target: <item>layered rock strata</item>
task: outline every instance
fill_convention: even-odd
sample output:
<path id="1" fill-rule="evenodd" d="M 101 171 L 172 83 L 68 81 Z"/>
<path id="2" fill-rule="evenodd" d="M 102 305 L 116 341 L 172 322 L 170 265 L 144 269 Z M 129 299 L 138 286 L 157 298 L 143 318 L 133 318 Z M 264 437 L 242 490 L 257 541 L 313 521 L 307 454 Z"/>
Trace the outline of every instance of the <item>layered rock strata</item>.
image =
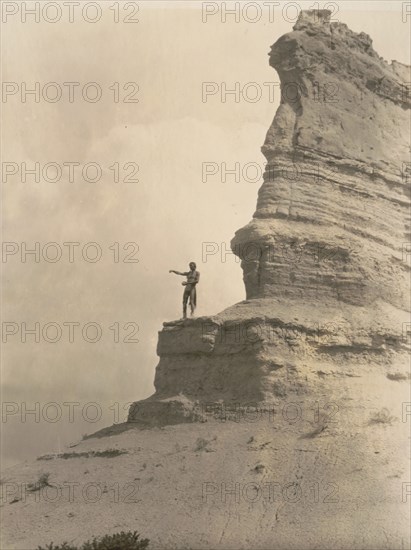
<path id="1" fill-rule="evenodd" d="M 329 12 L 304 12 L 292 32 L 280 38 L 271 48 L 270 65 L 276 69 L 281 79 L 282 101 L 269 130 L 262 150 L 267 160 L 267 168 L 252 222 L 237 232 L 232 244 L 233 251 L 242 257 L 247 298 L 266 297 L 287 297 L 307 300 L 314 298 L 371 307 L 375 300 L 381 300 L 401 309 L 409 306 L 409 266 L 406 262 L 406 242 L 410 242 L 410 119 L 409 110 L 411 102 L 409 68 L 395 61 L 389 66 L 373 49 L 369 35 L 352 33 L 343 23 L 329 23 Z"/>
<path id="2" fill-rule="evenodd" d="M 373 49 L 369 35 L 353 33 L 345 24 L 330 21 L 329 10 L 302 11 L 293 31 L 281 37 L 271 48 L 270 63 L 278 72 L 281 82 L 282 100 L 262 146 L 267 165 L 253 220 L 235 234 L 231 250 L 241 258 L 247 299 L 215 316 L 167 323 L 159 334 L 158 351 L 160 359 L 155 378 L 156 393 L 146 400 L 135 403 L 130 409 L 129 420 L 154 425 L 205 420 L 223 406 L 268 408 L 274 403 L 296 397 L 310 399 L 362 395 L 366 385 L 371 401 L 392 407 L 392 380 L 409 381 L 410 307 L 410 68 L 398 62 L 387 63 Z M 357 390 L 351 387 L 353 380 L 357 381 Z"/>

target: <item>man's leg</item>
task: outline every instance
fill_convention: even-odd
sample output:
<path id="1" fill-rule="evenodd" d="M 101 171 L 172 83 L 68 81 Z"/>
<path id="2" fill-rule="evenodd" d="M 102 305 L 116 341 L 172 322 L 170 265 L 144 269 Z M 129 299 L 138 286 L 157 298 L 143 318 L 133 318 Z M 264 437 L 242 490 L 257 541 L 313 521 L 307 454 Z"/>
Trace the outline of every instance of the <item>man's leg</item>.
<path id="1" fill-rule="evenodd" d="M 196 289 L 194 286 L 190 292 L 190 300 L 191 316 L 193 316 L 196 306 Z"/>
<path id="2" fill-rule="evenodd" d="M 190 293 L 185 290 L 184 289 L 183 298 L 183 318 L 186 319 L 187 317 L 187 304 Z"/>

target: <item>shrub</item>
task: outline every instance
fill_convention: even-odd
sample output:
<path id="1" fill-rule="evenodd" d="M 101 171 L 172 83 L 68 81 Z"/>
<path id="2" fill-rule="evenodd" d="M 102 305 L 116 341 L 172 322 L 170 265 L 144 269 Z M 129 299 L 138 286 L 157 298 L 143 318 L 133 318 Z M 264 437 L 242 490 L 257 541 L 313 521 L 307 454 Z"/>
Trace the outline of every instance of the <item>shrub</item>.
<path id="1" fill-rule="evenodd" d="M 34 483 L 29 483 L 27 487 L 28 491 L 33 492 L 38 491 L 42 489 L 47 486 L 50 486 L 49 481 L 50 474 L 48 473 L 44 473 L 39 476 L 39 477 L 37 481 L 33 484 Z"/>
<path id="2" fill-rule="evenodd" d="M 149 539 L 139 539 L 140 537 L 137 532 L 123 532 L 112 535 L 106 535 L 100 539 L 93 539 L 93 541 L 85 543 L 81 550 L 119 550 L 117 549 L 126 550 L 144 550 L 148 547 Z"/>
<path id="3" fill-rule="evenodd" d="M 38 547 L 38 550 L 144 550 L 148 548 L 149 543 L 149 539 L 140 539 L 140 535 L 136 532 L 123 532 L 110 535 L 106 535 L 100 538 L 95 537 L 90 541 L 85 542 L 81 547 L 73 546 L 65 542 L 61 545 L 55 545 L 52 543 L 45 547 Z"/>
<path id="4" fill-rule="evenodd" d="M 408 376 L 404 374 L 399 372 L 394 372 L 396 373 L 388 373 L 387 376 L 388 379 L 394 381 L 401 381 L 406 380 L 409 378 L 409 374 Z"/>
<path id="5" fill-rule="evenodd" d="M 393 416 L 392 416 L 387 408 L 384 408 L 372 415 L 369 421 L 369 425 L 376 424 L 386 424 L 390 425 L 397 419 Z"/>

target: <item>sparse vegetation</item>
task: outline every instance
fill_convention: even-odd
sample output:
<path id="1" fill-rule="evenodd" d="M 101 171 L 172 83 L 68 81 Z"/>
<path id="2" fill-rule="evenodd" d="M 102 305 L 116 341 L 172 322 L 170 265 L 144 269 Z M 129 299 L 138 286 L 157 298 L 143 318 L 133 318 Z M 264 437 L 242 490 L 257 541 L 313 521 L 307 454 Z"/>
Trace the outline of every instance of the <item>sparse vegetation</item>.
<path id="1" fill-rule="evenodd" d="M 128 454 L 128 451 L 124 450 L 114 449 L 108 449 L 104 451 L 97 451 L 92 453 L 93 457 L 111 458 L 119 456 L 124 454 Z"/>
<path id="2" fill-rule="evenodd" d="M 110 535 L 106 535 L 100 538 L 94 537 L 91 541 L 87 541 L 79 547 L 66 543 L 66 542 L 60 545 L 56 545 L 52 542 L 45 547 L 39 546 L 37 550 L 144 550 L 148 548 L 149 543 L 149 539 L 141 539 L 139 534 L 136 532 L 123 532 Z"/>
<path id="3" fill-rule="evenodd" d="M 37 481 L 34 483 L 29 483 L 27 486 L 27 490 L 31 492 L 35 492 L 40 490 L 45 487 L 50 486 L 49 481 L 50 474 L 48 473 L 42 473 L 39 477 Z"/>
<path id="4" fill-rule="evenodd" d="M 301 436 L 300 439 L 312 439 L 316 437 L 326 430 L 328 426 L 325 424 L 319 424 L 315 429 Z"/>
<path id="5" fill-rule="evenodd" d="M 391 425 L 395 419 L 395 417 L 391 415 L 388 409 L 384 408 L 379 411 L 375 413 L 371 416 L 369 421 L 368 423 L 369 425 L 378 424 L 386 424 Z"/>
<path id="6" fill-rule="evenodd" d="M 203 438 L 198 438 L 196 442 L 196 445 L 194 450 L 195 452 L 202 451 L 208 451 L 207 447 L 210 442 L 206 440 Z"/>
<path id="7" fill-rule="evenodd" d="M 58 455 L 44 455 L 37 458 L 37 460 L 51 460 L 56 458 L 60 459 L 83 458 L 97 457 L 106 458 L 113 458 L 124 454 L 128 454 L 128 451 L 124 450 L 114 449 L 106 449 L 108 450 L 100 451 L 81 452 L 79 453 L 73 452 L 57 454 Z"/>
<path id="8" fill-rule="evenodd" d="M 395 373 L 391 373 L 387 374 L 387 378 L 392 381 L 401 381 L 406 380 L 410 377 L 402 373 L 397 372 Z"/>
<path id="9" fill-rule="evenodd" d="M 260 463 L 255 466 L 253 470 L 258 474 L 264 473 L 265 467 L 264 465 Z"/>
<path id="10" fill-rule="evenodd" d="M 38 550 L 79 550 L 78 547 L 73 546 L 65 542 L 63 544 L 59 545 L 55 545 L 51 543 L 45 547 L 38 547 Z"/>

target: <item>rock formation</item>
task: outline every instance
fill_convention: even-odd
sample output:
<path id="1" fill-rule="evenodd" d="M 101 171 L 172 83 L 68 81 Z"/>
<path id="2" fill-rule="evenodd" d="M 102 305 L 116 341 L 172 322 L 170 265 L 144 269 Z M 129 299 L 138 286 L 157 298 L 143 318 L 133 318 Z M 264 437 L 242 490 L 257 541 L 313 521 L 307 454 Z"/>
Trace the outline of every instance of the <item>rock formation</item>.
<path id="1" fill-rule="evenodd" d="M 155 395 L 132 406 L 129 419 L 156 425 L 201 419 L 206 408 L 209 415 L 211 403 L 238 405 L 272 403 L 298 395 L 315 400 L 335 393 L 340 396 L 347 377 L 358 377 L 357 384 L 365 394 L 381 379 L 381 396 L 376 397 L 376 404 L 394 389 L 387 376 L 408 376 L 410 249 L 410 172 L 410 70 L 399 62 L 386 63 L 373 49 L 369 35 L 355 33 L 342 23 L 331 23 L 329 10 L 303 11 L 292 32 L 281 37 L 271 48 L 270 63 L 280 75 L 282 100 L 261 150 L 268 161 L 253 220 L 237 232 L 231 244 L 233 252 L 241 257 L 247 299 L 215 316 L 165 324 L 158 341 L 159 364 L 155 376 Z"/>
<path id="2" fill-rule="evenodd" d="M 351 32 L 343 23 L 330 23 L 328 11 L 303 11 L 292 32 L 280 38 L 271 49 L 270 62 L 281 78 L 282 100 L 262 148 L 268 163 L 253 220 L 234 235 L 232 250 L 241 257 L 247 299 L 214 316 L 165 323 L 158 340 L 159 363 L 155 374 L 155 395 L 130 407 L 129 422 L 95 433 L 65 455 L 44 457 L 36 463 L 7 471 L 6 482 L 34 482 L 46 466 L 49 484 L 77 483 L 81 497 L 48 502 L 11 496 L 3 511 L 9 532 L 5 539 L 7 548 L 33 548 L 35 543 L 77 541 L 122 529 L 136 530 L 152 541 L 153 548 L 280 550 L 339 549 L 374 550 L 408 548 L 410 484 L 409 465 L 409 423 L 411 418 L 409 360 L 410 335 L 409 298 L 409 147 L 410 125 L 409 68 L 395 61 L 390 65 L 378 56 L 368 35 Z M 86 481 L 103 486 L 99 501 L 91 505 L 83 495 Z M 117 488 L 116 501 L 112 499 L 114 482 Z"/>

